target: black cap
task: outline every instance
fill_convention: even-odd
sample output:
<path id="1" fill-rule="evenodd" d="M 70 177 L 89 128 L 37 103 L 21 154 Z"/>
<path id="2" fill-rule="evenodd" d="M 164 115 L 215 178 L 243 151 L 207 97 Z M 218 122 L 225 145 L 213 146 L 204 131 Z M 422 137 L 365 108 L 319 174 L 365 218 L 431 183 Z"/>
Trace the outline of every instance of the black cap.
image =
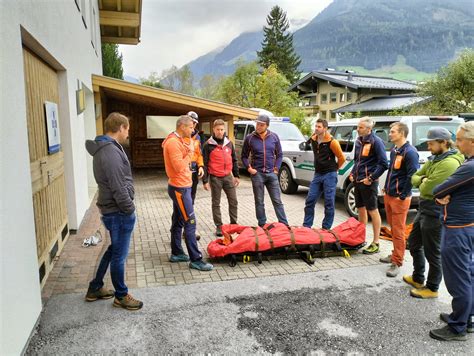
<path id="1" fill-rule="evenodd" d="M 264 123 L 268 125 L 270 124 L 270 120 L 269 116 L 264 114 L 260 114 L 257 118 L 256 121 L 262 123 Z"/>
<path id="2" fill-rule="evenodd" d="M 452 139 L 452 135 L 446 128 L 440 127 L 432 127 L 428 132 L 426 141 L 442 140 L 446 140 L 448 141 Z"/>

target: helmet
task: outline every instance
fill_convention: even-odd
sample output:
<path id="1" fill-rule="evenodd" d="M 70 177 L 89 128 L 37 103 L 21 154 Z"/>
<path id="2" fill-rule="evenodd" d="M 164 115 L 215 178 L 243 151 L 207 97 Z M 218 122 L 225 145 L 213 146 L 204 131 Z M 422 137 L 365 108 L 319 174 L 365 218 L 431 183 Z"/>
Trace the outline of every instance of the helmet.
<path id="1" fill-rule="evenodd" d="M 198 123 L 199 122 L 198 118 L 199 118 L 197 113 L 193 111 L 191 111 L 187 113 L 187 117 L 188 116 L 192 118 L 194 122 Z"/>

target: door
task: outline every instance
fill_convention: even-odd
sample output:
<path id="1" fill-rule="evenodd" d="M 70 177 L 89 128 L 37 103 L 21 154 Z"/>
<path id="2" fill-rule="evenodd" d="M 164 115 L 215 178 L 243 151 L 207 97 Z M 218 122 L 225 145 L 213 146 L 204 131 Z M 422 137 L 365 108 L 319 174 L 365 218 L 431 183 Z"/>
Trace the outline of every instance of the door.
<path id="1" fill-rule="evenodd" d="M 243 168 L 243 163 L 242 165 L 241 157 L 242 149 L 245 137 L 245 132 L 247 124 L 244 124 L 234 123 L 234 131 L 235 149 L 237 157 L 238 163 L 239 168 Z"/>
<path id="2" fill-rule="evenodd" d="M 53 151 L 48 143 L 48 133 L 45 106 L 45 102 L 55 103 L 59 106 L 58 76 L 56 72 L 38 57 L 27 49 L 23 49 L 27 114 L 27 120 L 30 164 L 32 184 L 37 253 L 41 286 L 43 286 L 47 276 L 53 267 L 55 258 L 62 248 L 68 235 L 65 180 L 64 173 L 64 156 L 61 148 L 56 146 Z"/>

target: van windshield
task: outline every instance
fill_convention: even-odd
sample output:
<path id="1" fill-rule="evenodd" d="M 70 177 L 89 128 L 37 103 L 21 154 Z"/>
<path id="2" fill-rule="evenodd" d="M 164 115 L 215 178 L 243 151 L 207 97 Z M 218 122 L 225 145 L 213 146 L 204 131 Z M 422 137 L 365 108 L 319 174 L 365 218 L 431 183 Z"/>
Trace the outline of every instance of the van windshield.
<path id="1" fill-rule="evenodd" d="M 298 128 L 294 124 L 290 123 L 270 122 L 269 130 L 276 133 L 279 137 L 281 141 L 297 141 L 301 142 L 305 141 L 305 138 Z"/>
<path id="2" fill-rule="evenodd" d="M 455 134 L 460 123 L 448 122 L 438 122 L 440 123 L 432 122 L 428 122 L 424 123 L 413 123 L 413 140 L 412 145 L 414 145 L 418 151 L 428 151 L 427 142 L 426 143 L 427 134 L 430 129 L 434 127 L 443 127 L 450 131 L 453 140 L 455 140 Z"/>

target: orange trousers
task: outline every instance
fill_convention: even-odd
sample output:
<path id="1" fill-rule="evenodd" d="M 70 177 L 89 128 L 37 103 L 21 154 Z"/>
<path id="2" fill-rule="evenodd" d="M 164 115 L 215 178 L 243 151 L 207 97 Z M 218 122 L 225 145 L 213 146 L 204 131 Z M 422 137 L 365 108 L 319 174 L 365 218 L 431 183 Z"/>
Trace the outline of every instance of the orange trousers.
<path id="1" fill-rule="evenodd" d="M 397 197 L 393 197 L 386 194 L 384 196 L 384 202 L 387 220 L 387 221 L 391 228 L 392 234 L 393 249 L 392 254 L 392 262 L 398 266 L 402 266 L 406 247 L 405 236 L 406 220 L 411 201 L 411 197 L 407 197 L 404 201 Z"/>

